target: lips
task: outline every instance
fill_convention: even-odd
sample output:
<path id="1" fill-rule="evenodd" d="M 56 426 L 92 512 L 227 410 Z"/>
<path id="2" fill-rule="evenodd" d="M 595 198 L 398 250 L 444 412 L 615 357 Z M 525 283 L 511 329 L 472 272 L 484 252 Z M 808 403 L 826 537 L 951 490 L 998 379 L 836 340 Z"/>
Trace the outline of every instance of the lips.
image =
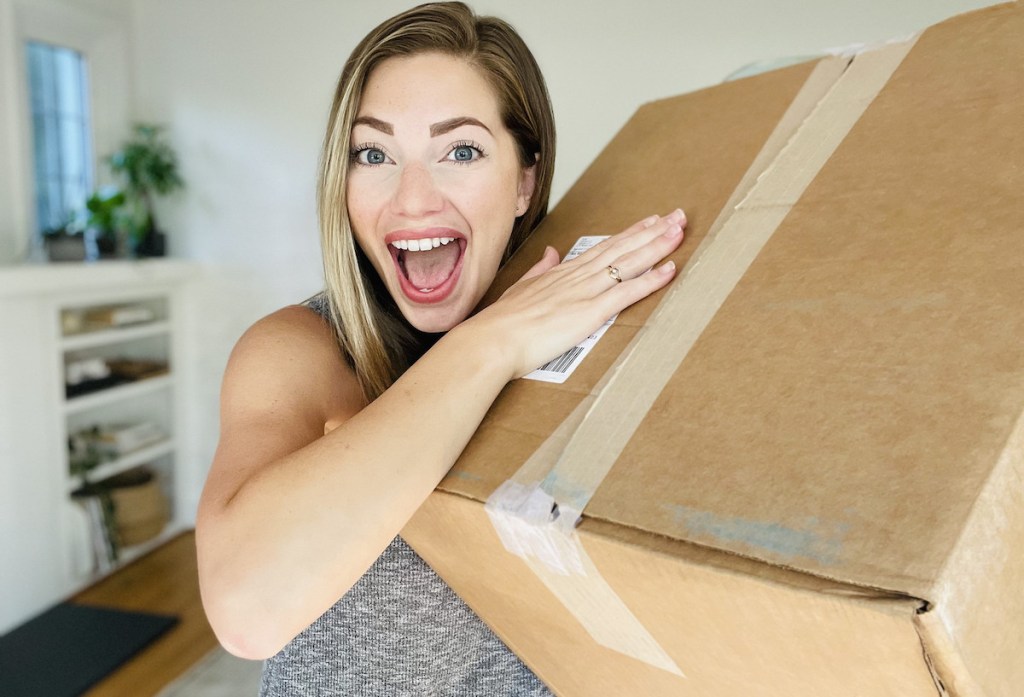
<path id="1" fill-rule="evenodd" d="M 393 232 L 386 236 L 385 240 L 394 263 L 401 288 L 406 297 L 413 302 L 427 304 L 441 302 L 449 296 L 456 286 L 461 270 L 467 241 L 461 233 L 445 228 L 425 230 Z"/>

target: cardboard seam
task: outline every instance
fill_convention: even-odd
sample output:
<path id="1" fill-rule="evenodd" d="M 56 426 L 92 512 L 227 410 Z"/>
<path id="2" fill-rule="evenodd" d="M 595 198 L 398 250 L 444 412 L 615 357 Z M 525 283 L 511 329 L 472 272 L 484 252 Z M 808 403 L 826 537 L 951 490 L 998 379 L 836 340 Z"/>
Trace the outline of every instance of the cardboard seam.
<path id="1" fill-rule="evenodd" d="M 921 646 L 922 657 L 932 679 L 939 697 L 953 697 L 946 688 L 941 676 L 935 660 L 929 651 L 923 636 L 921 634 L 921 629 L 915 621 L 915 627 Z"/>
<path id="2" fill-rule="evenodd" d="M 592 520 L 672 542 L 691 546 L 728 558 L 734 558 L 752 562 L 770 569 L 775 569 L 805 577 L 818 579 L 855 589 L 862 589 L 875 595 L 861 597 L 870 597 L 912 600 L 918 602 L 923 610 L 928 610 L 933 606 L 929 599 L 920 595 L 895 588 L 863 583 L 775 561 L 771 561 L 736 550 L 718 547 L 708 543 L 657 532 L 624 521 L 588 513 L 581 518 L 585 521 Z"/>
<path id="3" fill-rule="evenodd" d="M 956 697 L 982 695 L 983 691 L 976 683 L 957 648 L 958 622 L 951 614 L 954 607 L 971 616 L 976 596 L 992 597 L 976 586 L 966 584 L 968 576 L 980 579 L 982 584 L 990 579 L 989 568 L 995 576 L 1008 557 L 1006 539 L 1024 536 L 1019 513 L 1016 528 L 1000 535 L 998 513 L 1004 510 L 1014 510 L 1020 504 L 1024 482 L 1024 415 L 1022 411 L 1011 430 L 997 460 L 972 503 L 965 521 L 936 579 L 931 610 L 927 615 L 929 622 L 923 626 L 927 633 L 948 657 L 940 664 L 948 680 L 954 680 L 957 686 Z M 1009 478 L 1013 480 L 1011 486 L 1000 486 Z M 984 571 L 978 568 L 981 563 L 990 565 Z M 995 592 L 1011 590 L 999 586 Z M 959 691 L 961 685 L 969 685 L 963 692 Z M 970 569 L 970 573 L 960 573 L 966 567 Z"/>
<path id="4" fill-rule="evenodd" d="M 586 515 L 577 528 L 589 535 L 603 536 L 602 532 L 582 527 L 589 521 L 612 526 L 675 545 L 690 547 L 727 562 L 736 559 L 754 564 L 771 572 L 777 571 L 799 578 L 813 579 L 846 587 L 842 588 L 825 589 L 818 587 L 811 588 L 771 575 L 755 576 L 760 581 L 800 591 L 811 592 L 872 602 L 913 602 L 921 604 L 918 612 L 928 611 L 930 607 L 928 601 L 917 596 L 878 586 L 855 583 L 789 566 L 773 563 L 754 557 L 692 541 L 674 537 L 603 517 Z M 746 573 L 733 569 L 727 564 L 697 561 L 683 556 L 674 556 L 658 549 L 653 545 L 632 542 L 614 538 L 619 544 L 641 546 L 646 552 L 665 559 L 680 560 L 686 563 L 712 566 L 722 573 L 742 576 Z M 437 493 L 478 504 L 482 503 L 478 498 L 463 492 L 441 489 Z"/>
<path id="5" fill-rule="evenodd" d="M 736 559 L 751 563 L 771 571 L 780 571 L 800 578 L 815 579 L 845 587 L 829 589 L 814 588 L 813 592 L 839 597 L 854 598 L 867 601 L 905 601 L 919 604 L 919 612 L 929 606 L 928 601 L 915 595 L 879 586 L 857 583 L 783 564 L 767 561 L 756 557 L 690 540 L 678 538 L 607 518 L 587 515 L 583 520 L 592 520 L 611 525 L 675 544 L 690 546 L 725 560 Z M 756 577 L 761 580 L 798 590 L 808 591 L 812 590 L 797 583 L 765 575 Z M 697 563 L 682 557 L 675 557 L 650 546 L 639 544 L 649 553 L 668 559 L 681 559 L 690 563 Z M 726 565 L 715 565 L 715 568 L 725 573 L 739 573 L 731 569 Z M 624 544 L 633 544 L 625 541 L 619 541 Z M 599 534 L 588 530 L 589 534 Z"/>
<path id="6" fill-rule="evenodd" d="M 933 609 L 919 614 L 914 618 L 914 625 L 922 645 L 922 650 L 926 657 L 926 662 L 943 696 L 956 697 L 987 697 L 982 689 L 971 677 L 941 619 Z"/>
<path id="7" fill-rule="evenodd" d="M 1021 461 L 1024 457 L 1013 454 L 1024 451 L 1024 412 L 1022 412 L 1010 432 L 997 460 L 996 466 L 991 469 L 980 489 L 980 493 L 972 502 L 966 517 L 966 523 L 960 530 L 951 550 L 937 576 L 935 589 L 938 594 L 932 601 L 940 608 L 950 599 L 945 593 L 945 579 L 953 573 L 952 569 L 959 560 L 958 553 L 965 548 L 967 537 L 976 536 L 975 528 L 984 524 L 978 521 L 995 508 L 990 498 L 1005 499 L 1011 492 L 1008 488 L 1001 497 L 996 490 L 996 480 L 1002 478 L 1009 474 L 1016 474 L 1016 484 L 1024 484 L 1021 474 Z M 988 540 L 992 536 L 982 535 Z"/>

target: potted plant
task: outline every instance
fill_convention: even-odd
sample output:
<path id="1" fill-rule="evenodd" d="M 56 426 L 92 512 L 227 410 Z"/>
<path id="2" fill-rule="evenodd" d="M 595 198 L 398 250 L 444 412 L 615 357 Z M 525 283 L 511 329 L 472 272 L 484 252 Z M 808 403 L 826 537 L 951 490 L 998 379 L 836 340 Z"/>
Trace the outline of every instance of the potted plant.
<path id="1" fill-rule="evenodd" d="M 119 249 L 119 232 L 123 227 L 123 207 L 126 201 L 124 192 L 112 187 L 106 187 L 93 193 L 86 201 L 87 217 L 86 228 L 92 231 L 98 254 L 101 259 L 118 257 Z"/>
<path id="2" fill-rule="evenodd" d="M 162 126 L 141 123 L 134 126 L 133 135 L 120 150 L 108 157 L 107 161 L 114 173 L 122 178 L 125 195 L 132 210 L 130 232 L 133 239 L 135 252 L 138 256 L 163 256 L 165 252 L 165 236 L 157 224 L 153 206 L 154 196 L 168 194 L 183 187 L 184 183 L 179 174 L 176 154 L 173 149 L 163 138 L 164 130 Z"/>

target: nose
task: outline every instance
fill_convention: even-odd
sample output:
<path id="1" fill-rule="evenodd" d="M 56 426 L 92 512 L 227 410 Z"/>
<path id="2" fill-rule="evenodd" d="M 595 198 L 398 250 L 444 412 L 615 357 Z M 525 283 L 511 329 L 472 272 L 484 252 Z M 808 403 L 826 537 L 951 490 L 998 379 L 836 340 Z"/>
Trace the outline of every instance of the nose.
<path id="1" fill-rule="evenodd" d="M 416 163 L 403 168 L 393 199 L 393 204 L 396 213 L 407 217 L 414 218 L 422 217 L 440 211 L 444 204 L 444 198 L 437 186 L 429 169 L 421 164 Z"/>

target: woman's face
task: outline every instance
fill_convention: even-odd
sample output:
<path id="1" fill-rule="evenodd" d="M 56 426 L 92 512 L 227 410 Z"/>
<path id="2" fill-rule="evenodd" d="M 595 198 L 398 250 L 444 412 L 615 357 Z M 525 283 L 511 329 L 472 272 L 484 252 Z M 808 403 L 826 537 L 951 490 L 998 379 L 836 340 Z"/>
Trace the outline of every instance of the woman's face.
<path id="1" fill-rule="evenodd" d="M 448 331 L 468 316 L 492 282 L 509 239 L 515 217 L 526 210 L 532 193 L 535 167 L 521 168 L 514 139 L 504 126 L 493 90 L 476 68 L 462 60 L 434 52 L 384 60 L 369 76 L 351 136 L 352 150 L 347 189 L 349 216 L 359 245 L 378 272 L 406 319 L 422 332 Z"/>

